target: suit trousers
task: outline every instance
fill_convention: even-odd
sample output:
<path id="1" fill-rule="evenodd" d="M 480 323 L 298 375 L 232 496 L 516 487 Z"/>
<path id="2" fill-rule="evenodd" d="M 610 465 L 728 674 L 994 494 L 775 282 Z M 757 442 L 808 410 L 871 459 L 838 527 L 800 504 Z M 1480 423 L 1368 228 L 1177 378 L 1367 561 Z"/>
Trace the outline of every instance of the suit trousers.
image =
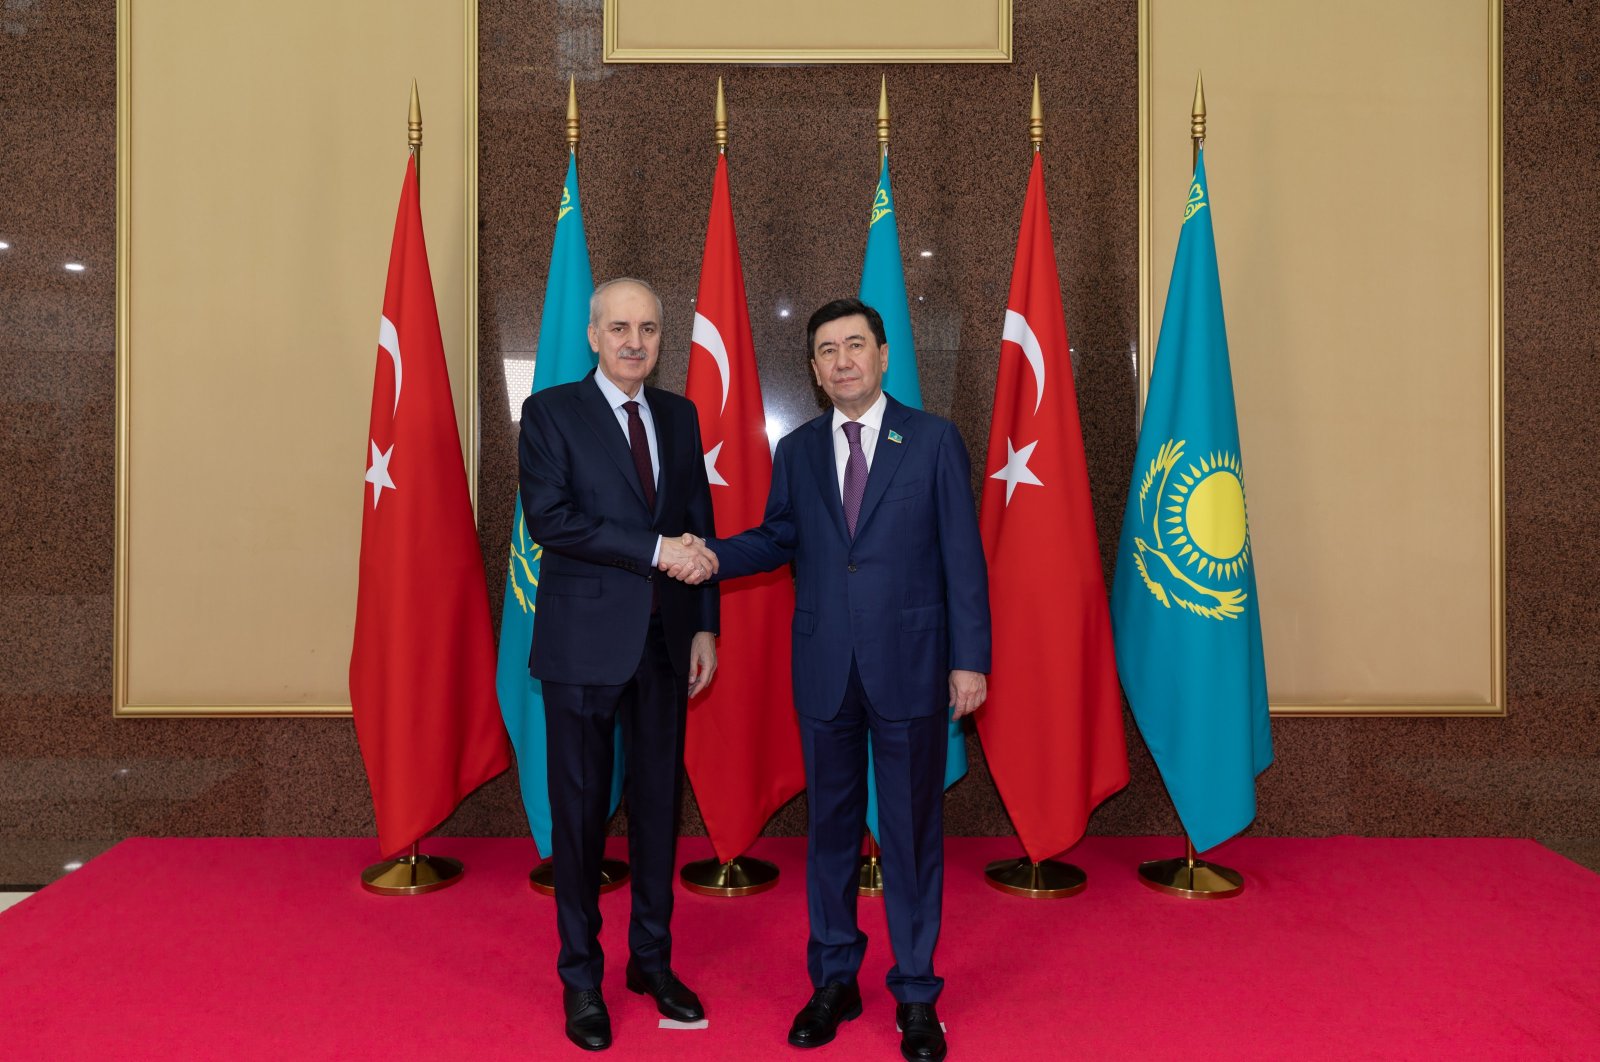
<path id="1" fill-rule="evenodd" d="M 840 712 L 830 721 L 799 715 L 810 814 L 807 861 L 807 888 L 810 928 L 807 969 L 815 987 L 855 980 L 868 942 L 857 921 L 859 861 L 867 804 L 867 738 L 870 731 L 879 800 L 879 840 L 886 916 L 895 963 L 885 981 L 896 1001 L 935 1003 L 944 983 L 933 971 L 933 954 L 940 930 L 943 869 L 943 784 L 947 753 L 946 713 L 903 720 L 886 720 L 873 711 L 853 659 Z"/>
<path id="2" fill-rule="evenodd" d="M 571 685 L 544 681 L 549 786 L 552 812 L 552 852 L 559 937 L 558 973 L 564 985 L 575 990 L 600 989 L 605 961 L 598 940 L 601 925 L 599 895 L 613 763 L 614 729 L 620 717 L 627 769 L 625 780 L 632 903 L 629 950 L 646 973 L 670 968 L 675 844 L 683 766 L 687 698 L 686 679 L 672 670 L 658 613 L 652 616 L 639 665 L 631 679 L 620 685 Z"/>

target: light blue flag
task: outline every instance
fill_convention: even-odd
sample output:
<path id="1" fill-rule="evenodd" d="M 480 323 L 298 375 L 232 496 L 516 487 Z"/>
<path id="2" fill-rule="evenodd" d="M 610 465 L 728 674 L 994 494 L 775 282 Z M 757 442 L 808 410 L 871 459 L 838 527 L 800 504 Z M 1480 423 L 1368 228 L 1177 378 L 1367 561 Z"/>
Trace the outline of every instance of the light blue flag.
<path id="1" fill-rule="evenodd" d="M 860 300 L 877 311 L 883 320 L 889 348 L 889 362 L 884 381 L 884 390 L 903 404 L 921 409 L 922 403 L 907 294 L 893 202 L 887 156 L 884 156 L 872 208 L 860 289 Z M 964 776 L 968 768 L 965 739 L 961 725 L 952 719 L 949 725 L 949 746 L 945 779 L 946 788 Z M 871 761 L 871 743 L 869 735 L 868 803 L 867 825 L 874 837 L 878 837 L 877 788 Z"/>
<path id="2" fill-rule="evenodd" d="M 516 503 L 499 642 L 496 686 L 504 720 L 516 753 L 522 796 L 534 840 L 541 856 L 550 856 L 552 824 L 546 754 L 545 714 L 541 683 L 529 675 L 528 661 L 534 624 L 542 548 L 529 537 L 519 496 Z M 571 156 L 560 201 L 536 349 L 532 392 L 583 378 L 595 368 L 596 360 L 587 338 L 590 299 L 594 286 L 579 202 L 576 158 Z M 620 800 L 623 779 L 621 733 L 617 731 L 610 807 L 614 811 Z"/>
<path id="3" fill-rule="evenodd" d="M 1146 403 L 1122 529 L 1111 606 L 1117 664 L 1124 691 L 1184 827 L 1197 850 L 1209 849 L 1245 829 L 1255 819 L 1255 779 L 1272 761 L 1266 680 L 1242 465 L 1212 221 L 1202 151 L 1190 185 Z"/>

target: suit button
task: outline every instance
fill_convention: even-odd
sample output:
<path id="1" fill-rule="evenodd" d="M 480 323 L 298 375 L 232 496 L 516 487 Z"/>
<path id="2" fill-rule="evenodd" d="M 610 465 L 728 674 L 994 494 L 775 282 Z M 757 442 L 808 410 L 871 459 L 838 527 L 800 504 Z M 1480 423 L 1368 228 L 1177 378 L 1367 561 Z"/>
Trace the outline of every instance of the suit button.
<path id="1" fill-rule="evenodd" d="M 848 571 L 851 573 L 855 573 L 858 569 L 857 565 L 853 563 L 848 564 Z"/>

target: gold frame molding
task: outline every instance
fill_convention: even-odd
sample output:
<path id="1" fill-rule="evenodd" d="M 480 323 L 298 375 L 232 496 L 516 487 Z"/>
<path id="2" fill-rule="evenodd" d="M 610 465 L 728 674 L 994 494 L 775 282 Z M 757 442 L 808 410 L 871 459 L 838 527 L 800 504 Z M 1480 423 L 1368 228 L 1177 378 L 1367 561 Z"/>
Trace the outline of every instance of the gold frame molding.
<path id="1" fill-rule="evenodd" d="M 1491 700 L 1486 703 L 1271 704 L 1273 716 L 1347 717 L 1504 717 L 1507 713 L 1506 685 L 1504 432 L 1503 218 L 1502 45 L 1503 0 L 1486 0 L 1489 28 L 1489 92 L 1488 109 L 1489 159 L 1487 216 L 1489 233 L 1489 330 L 1490 472 L 1491 518 L 1490 522 Z M 1141 418 L 1149 384 L 1156 335 L 1153 299 L 1153 108 L 1150 53 L 1150 0 L 1138 0 L 1139 121 L 1139 287 L 1138 413 Z"/>
<path id="2" fill-rule="evenodd" d="M 605 0 L 603 11 L 603 62 L 608 63 L 747 63 L 751 64 L 898 63 L 1011 63 L 1013 58 L 1012 0 L 995 0 L 998 20 L 997 48 L 906 49 L 888 48 L 794 48 L 778 46 L 745 48 L 624 48 L 619 45 L 619 20 L 622 16 L 625 0 Z M 906 7 L 915 7 L 915 0 L 907 0 Z"/>
<path id="3" fill-rule="evenodd" d="M 130 403 L 129 392 L 131 256 L 131 69 L 132 0 L 117 0 L 116 195 L 116 321 L 115 382 L 116 436 L 113 669 L 113 716 L 120 718 L 249 718 L 350 717 L 350 704 L 301 705 L 297 704 L 183 705 L 131 704 L 128 699 L 129 476 L 128 471 Z M 476 0 L 463 0 L 465 67 L 464 92 L 465 177 L 464 274 L 465 357 L 467 480 L 475 517 L 477 512 L 477 476 L 480 455 L 478 385 L 478 204 L 477 200 L 478 138 L 478 17 Z M 401 144 L 398 121 L 395 140 L 397 158 Z M 397 101 L 404 86 L 396 86 Z"/>

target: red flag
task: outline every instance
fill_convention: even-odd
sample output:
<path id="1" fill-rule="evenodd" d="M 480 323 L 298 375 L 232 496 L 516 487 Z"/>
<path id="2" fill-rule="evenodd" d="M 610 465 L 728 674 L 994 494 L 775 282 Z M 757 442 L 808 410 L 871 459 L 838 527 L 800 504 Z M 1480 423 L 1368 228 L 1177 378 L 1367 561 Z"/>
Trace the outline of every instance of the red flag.
<path id="1" fill-rule="evenodd" d="M 380 848 L 385 857 L 403 850 L 447 818 L 464 796 L 509 766 L 509 749 L 495 693 L 495 659 L 484 570 L 468 492 L 423 232 L 414 162 L 408 163 L 393 240 L 382 313 L 370 423 L 355 634 L 350 667 L 350 689 L 355 725 L 373 796 Z"/>
<path id="2" fill-rule="evenodd" d="M 717 858 L 726 862 L 745 852 L 774 812 L 804 788 L 804 774 L 792 697 L 790 629 L 794 606 L 793 582 L 787 568 L 722 585 L 718 670 L 711 687 L 689 704 L 685 764 Z M 728 186 L 726 158 L 718 156 L 685 392 L 697 407 L 718 536 L 730 536 L 760 522 L 771 482 L 772 462 Z"/>
<path id="3" fill-rule="evenodd" d="M 1043 181 L 1042 157 L 1035 154 L 1026 196 L 1003 333 L 980 518 L 989 573 L 993 621 L 993 656 L 988 699 L 976 721 L 991 774 L 1029 858 L 1039 862 L 1068 848 L 1083 836 L 1092 808 L 1126 784 L 1129 778 L 1121 705 L 1106 594 L 1083 449 L 1071 360 Z"/>

